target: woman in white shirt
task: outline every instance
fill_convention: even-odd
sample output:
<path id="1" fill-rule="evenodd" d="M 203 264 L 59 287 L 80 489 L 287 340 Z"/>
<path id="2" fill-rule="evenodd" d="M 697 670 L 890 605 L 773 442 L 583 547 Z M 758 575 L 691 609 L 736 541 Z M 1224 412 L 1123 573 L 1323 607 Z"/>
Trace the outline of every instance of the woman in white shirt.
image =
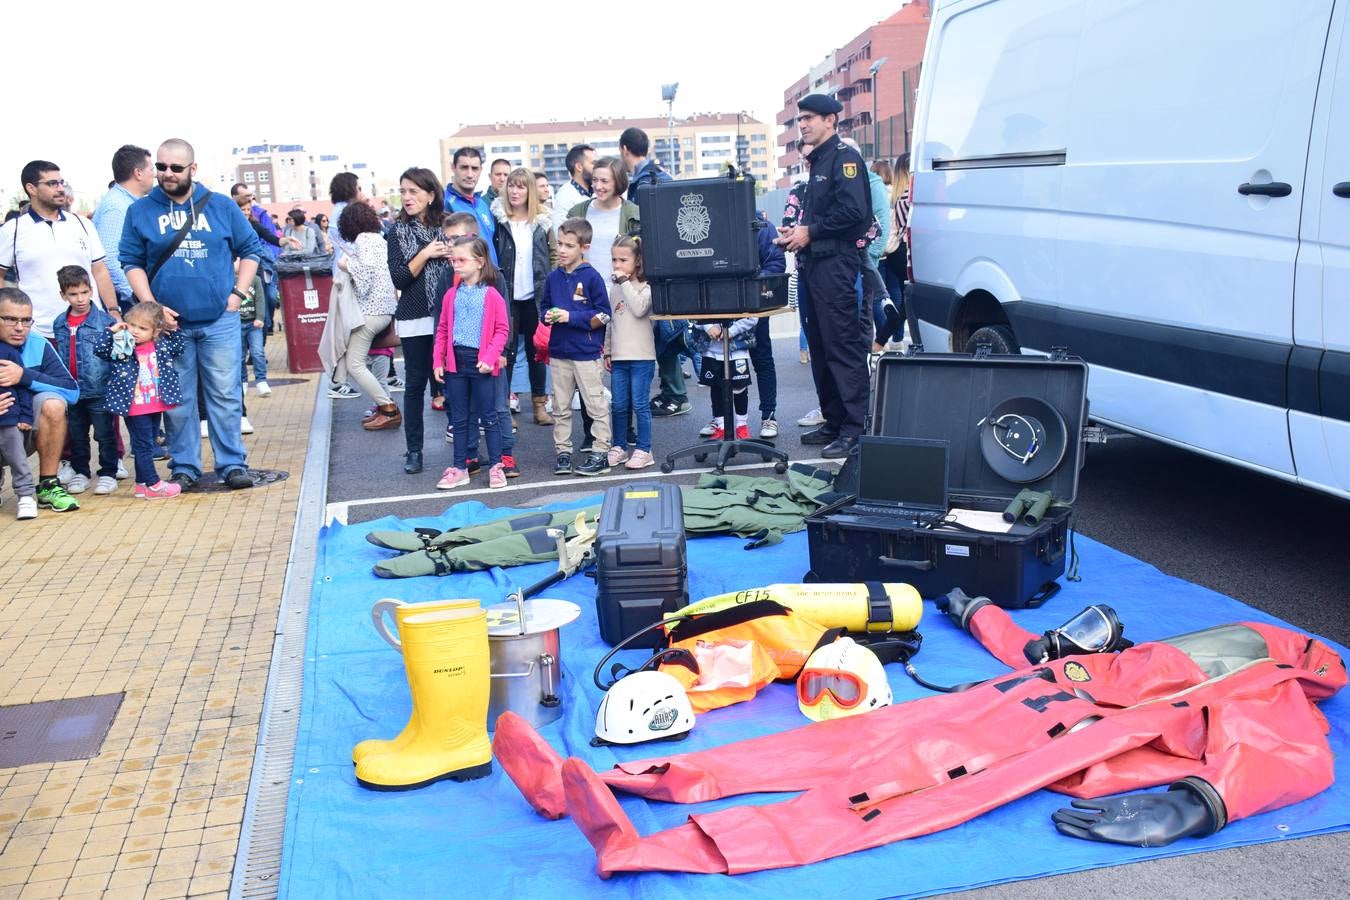
<path id="1" fill-rule="evenodd" d="M 569 210 L 569 218 L 584 218 L 592 225 L 593 235 L 587 260 L 602 276 L 606 284 L 610 283 L 612 272 L 610 252 L 616 237 L 637 235 L 639 228 L 639 208 L 624 197 L 628 184 L 628 177 L 621 160 L 615 157 L 604 157 L 596 161 L 592 176 L 592 197 Z"/>

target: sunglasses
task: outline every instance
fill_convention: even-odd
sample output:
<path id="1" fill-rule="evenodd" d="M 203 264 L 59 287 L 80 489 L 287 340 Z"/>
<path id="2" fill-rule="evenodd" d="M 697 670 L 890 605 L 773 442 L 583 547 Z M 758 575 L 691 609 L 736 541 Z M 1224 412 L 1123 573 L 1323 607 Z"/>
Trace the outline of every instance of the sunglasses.
<path id="1" fill-rule="evenodd" d="M 155 169 L 159 172 L 171 171 L 176 174 L 180 174 L 188 169 L 191 165 L 175 164 L 170 164 L 155 162 Z"/>
<path id="2" fill-rule="evenodd" d="M 18 326 L 29 327 L 33 325 L 35 320 L 31 317 L 0 316 L 0 322 L 13 326 Z"/>

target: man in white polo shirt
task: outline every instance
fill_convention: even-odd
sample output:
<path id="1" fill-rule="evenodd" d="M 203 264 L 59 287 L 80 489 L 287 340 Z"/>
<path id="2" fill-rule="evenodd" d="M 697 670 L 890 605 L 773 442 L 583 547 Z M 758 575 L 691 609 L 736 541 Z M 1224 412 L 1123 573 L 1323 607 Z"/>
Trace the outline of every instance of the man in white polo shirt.
<path id="1" fill-rule="evenodd" d="M 51 339 L 53 322 L 66 308 L 57 283 L 57 271 L 65 265 L 79 265 L 89 272 L 103 306 L 114 318 L 119 318 L 115 290 L 104 259 L 105 252 L 94 225 L 80 216 L 66 211 L 68 187 L 55 163 L 36 159 L 22 168 L 21 181 L 30 202 L 29 211 L 0 226 L 0 278 L 11 269 L 20 287 L 32 299 L 34 327 L 43 337 Z"/>

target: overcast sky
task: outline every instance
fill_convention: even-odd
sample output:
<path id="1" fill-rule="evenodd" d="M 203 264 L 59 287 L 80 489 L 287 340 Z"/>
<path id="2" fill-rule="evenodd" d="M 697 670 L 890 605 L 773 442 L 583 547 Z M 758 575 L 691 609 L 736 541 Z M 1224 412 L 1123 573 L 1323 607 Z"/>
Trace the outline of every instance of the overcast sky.
<path id="1" fill-rule="evenodd" d="M 202 164 L 227 165 L 230 146 L 260 143 L 302 143 L 310 150 L 368 162 L 377 173 L 419 165 L 437 169 L 437 140 L 465 124 L 495 121 L 665 115 L 661 83 L 679 81 L 675 114 L 744 110 L 769 121 L 781 107 L 783 90 L 831 51 L 900 7 L 902 0 L 872 0 L 820 4 L 828 13 L 808 21 L 801 2 L 567 3 L 522 2 L 418 4 L 397 0 L 306 2 L 290 0 L 154 4 L 65 0 L 36 4 L 0 0 L 0 33 L 7 35 L 6 122 L 0 142 L 0 198 L 19 192 L 19 171 L 33 157 L 54 160 L 81 194 L 98 194 L 110 178 L 111 152 L 127 141 L 153 149 L 164 137 L 181 136 L 194 144 Z"/>

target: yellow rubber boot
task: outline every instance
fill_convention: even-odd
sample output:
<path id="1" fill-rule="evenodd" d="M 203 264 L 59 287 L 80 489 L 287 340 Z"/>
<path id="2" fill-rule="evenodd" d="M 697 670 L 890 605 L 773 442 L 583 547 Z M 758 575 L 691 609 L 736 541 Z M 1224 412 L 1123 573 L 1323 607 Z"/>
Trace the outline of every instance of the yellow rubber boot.
<path id="1" fill-rule="evenodd" d="M 398 633 L 402 634 L 404 621 L 410 616 L 422 613 L 446 609 L 479 608 L 479 600 L 458 600 L 431 601 L 406 604 L 395 608 L 393 613 Z M 393 740 L 371 739 L 362 741 L 355 746 L 352 753 L 353 764 L 359 763 L 362 758 L 368 754 L 398 749 L 405 745 L 412 735 L 412 721 Z"/>
<path id="2" fill-rule="evenodd" d="M 356 779 L 362 786 L 377 790 L 400 790 L 420 787 L 444 779 L 464 781 L 482 777 L 491 772 L 491 748 L 486 727 L 490 688 L 490 659 L 485 612 L 480 609 L 458 608 L 418 613 L 404 618 L 401 631 L 404 658 L 413 706 L 408 738 L 400 747 L 384 752 L 364 755 L 356 767 Z"/>

